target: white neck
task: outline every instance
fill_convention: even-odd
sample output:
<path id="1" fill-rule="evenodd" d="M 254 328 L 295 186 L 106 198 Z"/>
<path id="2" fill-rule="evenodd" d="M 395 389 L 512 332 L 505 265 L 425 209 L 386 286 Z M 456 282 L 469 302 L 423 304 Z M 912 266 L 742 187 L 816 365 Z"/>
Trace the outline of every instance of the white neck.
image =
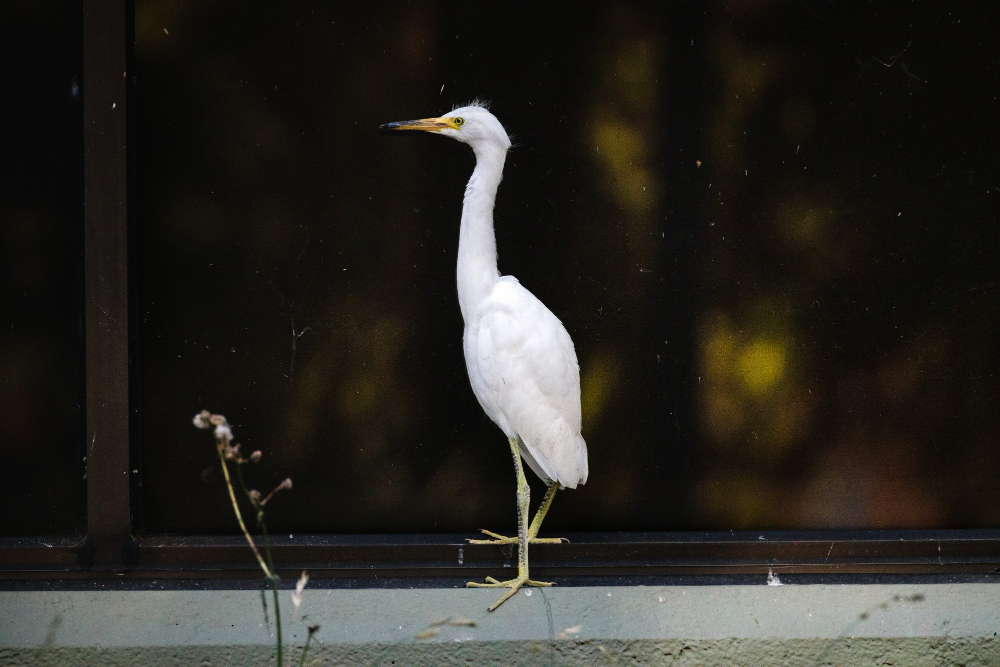
<path id="1" fill-rule="evenodd" d="M 493 212 L 497 190 L 501 179 L 507 150 L 489 146 L 475 150 L 477 163 L 466 188 L 461 221 L 457 268 L 457 285 L 460 306 L 464 320 L 468 324 L 478 305 L 489 296 L 499 277 L 493 219 Z"/>

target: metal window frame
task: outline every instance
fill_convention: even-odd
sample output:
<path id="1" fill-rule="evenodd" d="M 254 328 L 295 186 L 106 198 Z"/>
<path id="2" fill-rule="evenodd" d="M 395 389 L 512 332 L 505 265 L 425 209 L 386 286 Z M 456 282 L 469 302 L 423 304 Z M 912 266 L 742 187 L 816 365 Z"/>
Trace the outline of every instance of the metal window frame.
<path id="1" fill-rule="evenodd" d="M 134 167 L 130 151 L 134 7 L 131 0 L 83 0 L 84 21 L 85 269 L 84 283 L 86 392 L 86 534 L 81 536 L 0 538 L 0 579 L 118 579 L 245 579 L 260 576 L 241 536 L 174 536 L 134 535 L 133 518 L 142 499 L 133 490 L 133 470 L 142 467 L 130 401 L 138 402 L 130 389 L 129 286 L 129 243 L 131 186 Z M 894 530 L 637 533 L 586 533 L 567 535 L 571 544 L 532 546 L 534 573 L 541 578 L 568 577 L 577 582 L 608 580 L 639 582 L 678 575 L 727 576 L 793 573 L 798 575 L 969 576 L 993 579 L 1000 573 L 1000 529 L 976 530 Z M 405 585 L 447 585 L 493 573 L 516 562 L 512 548 L 465 544 L 464 535 L 443 534 L 273 536 L 272 549 L 278 570 L 288 574 L 307 567 L 315 576 L 356 581 L 406 581 Z"/>
<path id="2" fill-rule="evenodd" d="M 533 572 L 541 578 L 570 577 L 576 580 L 625 578 L 630 581 L 687 575 L 700 577 L 779 574 L 814 575 L 972 575 L 992 579 L 1000 572 L 1000 530 L 963 530 L 593 533 L 569 534 L 570 544 L 532 546 Z M 513 547 L 469 545 L 460 534 L 392 534 L 388 535 L 320 535 L 272 536 L 272 551 L 278 572 L 291 576 L 306 568 L 316 577 L 356 581 L 403 580 L 423 579 L 423 585 L 452 585 L 455 581 L 480 578 L 517 565 Z M 260 575 L 242 536 L 139 536 L 130 549 L 131 539 L 119 544 L 130 556 L 126 563 L 90 563 L 79 557 L 91 548 L 78 538 L 0 538 L 0 573 L 7 579 L 251 579 Z"/>
<path id="3" fill-rule="evenodd" d="M 80 560 L 94 569 L 123 569 L 134 547 L 131 537 L 129 424 L 128 237 L 128 194 L 127 113 L 129 109 L 128 70 L 130 63 L 131 6 L 127 0 L 85 0 L 83 9 L 84 31 L 84 131 L 85 237 L 84 241 L 86 448 L 87 482 L 87 543 Z"/>

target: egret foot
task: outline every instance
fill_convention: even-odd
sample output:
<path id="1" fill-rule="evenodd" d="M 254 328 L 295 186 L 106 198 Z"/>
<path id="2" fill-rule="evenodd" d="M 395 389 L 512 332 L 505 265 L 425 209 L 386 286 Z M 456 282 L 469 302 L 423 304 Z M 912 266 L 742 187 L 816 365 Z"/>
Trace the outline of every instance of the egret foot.
<path id="1" fill-rule="evenodd" d="M 536 537 L 545 516 L 559 487 L 558 483 L 554 481 L 549 484 L 540 506 L 527 531 L 527 543 L 532 544 L 551 544 L 570 543 L 567 538 L 540 538 Z M 509 537 L 484 529 L 480 530 L 484 534 L 494 538 L 490 540 L 480 539 L 467 539 L 470 544 L 517 544 L 519 537 Z"/>
<path id="2" fill-rule="evenodd" d="M 531 541 L 550 542 L 559 542 L 558 538 L 549 538 L 542 540 L 535 538 L 545 513 L 558 486 L 557 481 L 551 483 L 541 506 L 530 528 L 527 521 L 530 498 L 530 489 L 524 476 L 517 436 L 511 436 L 509 442 L 514 462 L 517 484 L 518 536 L 515 540 L 484 529 L 484 533 L 495 538 L 494 540 L 468 540 L 473 543 L 499 544 L 518 543 L 518 577 L 502 582 L 492 577 L 486 577 L 486 583 L 468 582 L 466 587 L 497 588 L 510 588 L 508 592 L 488 609 L 492 612 L 511 597 L 523 586 L 547 587 L 554 585 L 549 582 L 534 581 L 528 578 L 529 565 L 528 556 L 528 548 Z"/>
<path id="3" fill-rule="evenodd" d="M 496 539 L 466 539 L 470 544 L 493 544 L 497 545 L 510 544 L 518 544 L 518 537 L 509 537 L 484 529 L 480 529 L 481 532 Z M 569 543 L 569 540 L 565 538 L 538 538 L 529 534 L 528 541 L 531 544 L 552 544 Z"/>
<path id="4" fill-rule="evenodd" d="M 468 587 L 489 588 L 508 588 L 512 589 L 509 591 L 488 609 L 491 612 L 498 608 L 499 606 L 511 597 L 523 586 L 542 587 L 552 587 L 554 584 L 550 582 L 542 582 L 528 579 L 525 575 L 517 578 L 501 582 L 492 577 L 486 577 L 487 583 L 469 582 L 465 585 Z"/>

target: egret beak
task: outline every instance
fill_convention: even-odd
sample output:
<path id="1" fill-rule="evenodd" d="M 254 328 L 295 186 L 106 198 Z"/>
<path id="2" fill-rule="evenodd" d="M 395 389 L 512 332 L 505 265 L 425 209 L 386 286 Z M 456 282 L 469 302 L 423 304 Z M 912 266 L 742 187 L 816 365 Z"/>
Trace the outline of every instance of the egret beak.
<path id="1" fill-rule="evenodd" d="M 452 118 L 446 118 L 441 117 L 388 123 L 380 125 L 379 129 L 383 131 L 396 130 L 416 130 L 434 132 L 439 132 L 445 129 L 457 129 L 454 124 Z"/>

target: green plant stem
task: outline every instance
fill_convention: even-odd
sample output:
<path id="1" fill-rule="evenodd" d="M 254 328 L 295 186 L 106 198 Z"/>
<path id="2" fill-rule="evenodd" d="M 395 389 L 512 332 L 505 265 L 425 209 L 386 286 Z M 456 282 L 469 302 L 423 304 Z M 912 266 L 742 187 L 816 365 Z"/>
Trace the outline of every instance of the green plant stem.
<path id="1" fill-rule="evenodd" d="M 257 521 L 264 538 L 264 556 L 266 560 L 266 567 L 248 533 L 246 538 L 250 540 L 259 561 L 273 592 L 276 635 L 277 643 L 277 661 L 278 667 L 283 667 L 283 646 L 278 584 L 278 578 L 274 573 L 274 567 L 267 530 L 262 507 L 254 501 L 245 483 L 242 473 L 241 463 L 237 463 L 237 477 L 243 491 L 257 511 Z M 235 508 L 235 498 L 230 484 L 230 493 L 234 500 Z M 243 527 L 242 518 L 239 524 Z"/>
<path id="2" fill-rule="evenodd" d="M 272 575 L 271 580 L 274 599 L 279 665 L 281 665 L 282 647 L 282 637 L 280 608 L 278 594 L 277 577 Z M 263 517 L 263 511 L 259 510 L 258 517 L 264 540 L 264 553 L 268 563 L 273 571 L 274 568 L 270 548 L 269 537 Z"/>
<path id="3" fill-rule="evenodd" d="M 270 580 L 274 597 L 275 615 L 275 621 L 277 640 L 277 661 L 278 667 L 283 667 L 283 658 L 281 620 L 279 601 L 279 591 L 276 578 L 272 577 Z"/>
<path id="4" fill-rule="evenodd" d="M 241 529 L 249 545 L 266 577 L 270 579 L 274 579 L 272 571 L 265 562 L 244 523 L 235 494 L 228 468 L 224 453 L 220 447 L 219 455 L 227 487 L 236 518 Z"/>
<path id="5" fill-rule="evenodd" d="M 306 642 L 304 646 L 298 663 L 298 667 L 304 667 L 306 658 L 310 643 L 314 633 L 309 631 Z"/>

